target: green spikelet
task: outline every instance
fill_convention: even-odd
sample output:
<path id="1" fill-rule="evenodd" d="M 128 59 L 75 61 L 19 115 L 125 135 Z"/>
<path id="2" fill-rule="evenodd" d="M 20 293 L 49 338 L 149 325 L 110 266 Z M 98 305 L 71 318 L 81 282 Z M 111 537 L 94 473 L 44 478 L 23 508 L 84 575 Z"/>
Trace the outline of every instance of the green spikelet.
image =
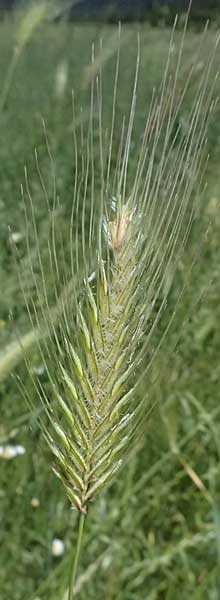
<path id="1" fill-rule="evenodd" d="M 121 464 L 121 456 L 129 440 L 129 430 L 136 413 L 129 413 L 128 379 L 127 375 L 131 354 L 129 343 L 137 325 L 136 319 L 133 314 L 133 306 L 129 301 L 135 286 L 137 257 L 134 250 L 137 233 L 132 213 L 126 204 L 109 224 L 109 241 L 111 246 L 112 256 L 108 266 L 110 273 L 107 280 L 104 262 L 100 257 L 95 295 L 89 290 L 87 309 L 84 316 L 80 308 L 78 310 L 78 319 L 82 333 L 81 359 L 76 352 L 69 341 L 65 343 L 72 375 L 68 375 L 65 368 L 60 366 L 64 384 L 64 396 L 58 395 L 57 399 L 65 422 L 65 430 L 55 423 L 54 427 L 61 453 L 56 455 L 56 468 L 66 488 L 68 496 L 72 485 L 74 490 L 71 499 L 82 512 L 86 511 L 88 502 L 110 481 Z M 73 398 L 75 417 L 63 399 L 70 393 Z M 73 427 L 76 420 L 80 418 L 80 427 Z M 76 477 L 72 476 L 74 466 Z M 95 365 L 95 369 L 91 369 L 90 364 Z M 120 409 L 114 408 L 117 402 Z"/>

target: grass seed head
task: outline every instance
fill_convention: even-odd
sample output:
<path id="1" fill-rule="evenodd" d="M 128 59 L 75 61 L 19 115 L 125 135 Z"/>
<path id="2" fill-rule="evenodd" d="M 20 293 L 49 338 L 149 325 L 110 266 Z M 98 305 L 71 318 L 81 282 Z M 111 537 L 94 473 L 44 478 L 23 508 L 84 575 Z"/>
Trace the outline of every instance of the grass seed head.
<path id="1" fill-rule="evenodd" d="M 26 177 L 27 196 L 36 244 L 40 277 L 35 277 L 29 243 L 29 220 L 26 208 L 27 244 L 36 301 L 30 304 L 20 274 L 20 281 L 41 358 L 51 388 L 50 397 L 42 382 L 37 383 L 32 371 L 28 368 L 44 410 L 45 419 L 41 414 L 38 420 L 55 459 L 54 471 L 62 481 L 72 504 L 82 512 L 86 512 L 88 503 L 111 482 L 128 455 L 133 440 L 137 438 L 146 411 L 145 398 L 139 399 L 137 393 L 139 383 L 146 377 L 162 341 L 153 346 L 152 341 L 167 304 L 167 295 L 164 291 L 172 269 L 174 273 L 186 245 L 196 211 L 196 187 L 203 170 L 203 152 L 212 103 L 215 78 L 211 75 L 216 48 L 211 52 L 197 85 L 188 119 L 183 133 L 180 118 L 183 99 L 195 76 L 197 60 L 196 56 L 184 83 L 179 89 L 180 68 L 184 44 L 185 29 L 174 75 L 169 73 L 173 44 L 173 33 L 163 80 L 158 95 L 154 92 L 135 159 L 136 165 L 133 180 L 129 174 L 129 165 L 132 153 L 132 136 L 135 126 L 139 55 L 138 56 L 128 122 L 123 121 L 117 156 L 115 161 L 116 100 L 120 80 L 119 73 L 120 51 L 117 56 L 110 135 L 103 135 L 102 92 L 102 76 L 97 78 L 98 131 L 100 155 L 100 189 L 96 194 L 95 185 L 94 145 L 95 89 L 92 81 L 89 125 L 86 140 L 81 126 L 80 149 L 78 135 L 74 128 L 75 166 L 74 193 L 69 235 L 70 253 L 70 275 L 64 258 L 65 239 L 60 245 L 60 232 L 56 230 L 56 187 L 48 243 L 49 255 L 46 272 L 40 249 L 32 198 Z M 46 281 L 49 269 L 54 283 L 56 306 L 51 308 Z M 83 153 L 81 171 L 79 175 L 79 154 Z M 59 296 L 60 283 L 63 279 L 64 289 Z M 46 136 L 49 156 L 52 161 L 48 140 Z M 109 200 L 114 194 L 115 201 L 111 204 Z"/>

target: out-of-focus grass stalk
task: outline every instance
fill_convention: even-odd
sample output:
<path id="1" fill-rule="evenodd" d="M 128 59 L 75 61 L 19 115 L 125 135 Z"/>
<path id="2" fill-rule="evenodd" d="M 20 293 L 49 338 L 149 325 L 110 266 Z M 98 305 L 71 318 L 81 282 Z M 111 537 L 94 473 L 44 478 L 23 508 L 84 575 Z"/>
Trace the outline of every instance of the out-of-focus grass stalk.
<path id="1" fill-rule="evenodd" d="M 20 58 L 25 48 L 37 29 L 50 14 L 51 6 L 47 0 L 40 0 L 37 2 L 33 2 L 27 10 L 23 13 L 22 13 L 16 30 L 15 43 L 11 60 L 6 75 L 2 90 L 0 96 L 0 114 L 6 107 L 16 68 Z"/>
<path id="2" fill-rule="evenodd" d="M 49 331 L 40 325 L 38 325 L 22 336 L 19 336 L 19 340 L 12 342 L 5 347 L 3 352 L 0 353 L 0 382 L 7 378 L 7 377 L 18 364 L 24 358 L 25 354 L 30 352 L 31 348 L 41 341 L 45 336 L 49 335 Z M 68 297 L 73 289 L 73 284 L 71 281 L 64 289 L 59 297 L 55 306 L 51 307 L 51 321 L 55 327 L 59 318 L 64 310 L 65 305 L 68 301 Z"/>
<path id="3" fill-rule="evenodd" d="M 4 352 L 0 354 L 0 381 L 3 381 L 8 375 L 17 365 L 19 363 L 25 352 L 29 350 L 37 340 L 40 334 L 42 337 L 43 332 L 38 331 L 31 329 L 28 333 L 22 336 L 19 341 L 12 342 L 4 348 Z"/>

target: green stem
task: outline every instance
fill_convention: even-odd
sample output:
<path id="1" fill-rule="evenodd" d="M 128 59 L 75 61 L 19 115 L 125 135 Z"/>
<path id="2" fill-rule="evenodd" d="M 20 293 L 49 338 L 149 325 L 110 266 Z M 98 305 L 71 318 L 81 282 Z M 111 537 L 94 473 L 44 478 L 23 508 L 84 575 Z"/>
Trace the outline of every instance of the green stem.
<path id="1" fill-rule="evenodd" d="M 76 549 L 73 557 L 73 561 L 71 566 L 70 577 L 69 589 L 68 596 L 68 600 L 73 600 L 74 596 L 74 587 L 76 578 L 77 568 L 78 566 L 81 547 L 83 532 L 85 520 L 85 515 L 84 513 L 80 513 L 79 524 L 77 540 Z"/>

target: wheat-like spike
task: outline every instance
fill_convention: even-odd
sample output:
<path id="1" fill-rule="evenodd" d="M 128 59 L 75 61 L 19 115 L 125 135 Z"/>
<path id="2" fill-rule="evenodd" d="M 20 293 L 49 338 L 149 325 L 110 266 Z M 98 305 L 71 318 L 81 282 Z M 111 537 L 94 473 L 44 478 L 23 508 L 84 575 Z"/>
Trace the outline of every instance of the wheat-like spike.
<path id="1" fill-rule="evenodd" d="M 48 260 L 45 268 L 40 248 L 34 207 L 28 177 L 25 170 L 26 194 L 25 207 L 27 251 L 36 299 L 29 301 L 21 271 L 19 271 L 20 282 L 31 323 L 39 331 L 36 341 L 51 388 L 49 396 L 42 383 L 37 383 L 27 359 L 27 366 L 45 412 L 45 420 L 40 415 L 40 426 L 54 458 L 53 470 L 62 481 L 71 503 L 84 514 L 97 493 L 113 480 L 117 471 L 125 461 L 132 443 L 140 431 L 145 412 L 145 397 L 138 401 L 137 390 L 139 384 L 147 374 L 169 327 L 174 315 L 157 345 L 153 347 L 152 338 L 167 304 L 167 282 L 171 269 L 174 273 L 186 244 L 197 209 L 196 186 L 203 172 L 203 156 L 210 114 L 214 107 L 213 94 L 217 75 L 213 66 L 218 40 L 211 50 L 199 80 L 196 72 L 198 55 L 194 57 L 184 80 L 180 87 L 182 57 L 186 32 L 185 26 L 173 77 L 171 70 L 174 30 L 172 34 L 166 67 L 159 92 L 154 91 L 136 158 L 136 167 L 132 181 L 129 171 L 137 106 L 140 51 L 138 46 L 136 67 L 128 121 L 124 118 L 121 125 L 116 163 L 113 159 L 116 128 L 117 96 L 120 79 L 120 49 L 117 54 L 110 133 L 104 131 L 102 97 L 102 72 L 91 84 L 89 124 L 86 133 L 82 117 L 79 133 L 76 126 L 75 100 L 73 96 L 73 142 L 75 158 L 74 186 L 69 238 L 70 260 L 66 262 L 65 243 L 56 224 L 57 198 L 55 170 L 45 125 L 44 129 L 53 183 L 53 205 L 51 210 L 47 187 L 40 169 L 38 155 L 36 150 L 36 163 L 51 222 L 51 231 L 48 237 Z M 196 76 L 197 85 L 183 136 L 178 122 L 184 97 Z M 48 268 L 54 285 L 54 297 L 59 307 L 57 324 L 54 320 L 49 291 L 46 283 Z M 38 278 L 34 271 L 31 248 L 29 219 L 32 223 L 38 263 Z M 94 136 L 99 138 L 99 158 L 95 153 Z M 92 53 L 92 73 L 96 65 L 94 47 Z M 43 326 L 44 336 L 38 335 Z M 98 107 L 98 123 L 96 119 L 96 107 Z"/>
<path id="2" fill-rule="evenodd" d="M 66 341 L 66 346 L 72 369 L 70 377 L 62 365 L 61 369 L 64 385 L 70 392 L 73 409 L 80 420 L 80 426 L 84 429 L 86 444 L 78 430 L 72 426 L 69 411 L 62 410 L 65 415 L 65 432 L 55 429 L 61 443 L 65 448 L 66 472 L 74 460 L 77 474 L 84 483 L 74 490 L 80 502 L 81 510 L 86 510 L 87 503 L 113 476 L 120 464 L 120 458 L 128 441 L 130 424 L 135 414 L 133 410 L 124 413 L 120 408 L 116 410 L 115 405 L 119 399 L 122 407 L 122 397 L 126 389 L 131 353 L 134 349 L 131 345 L 129 351 L 130 337 L 135 331 L 135 325 L 131 325 L 133 318 L 133 304 L 128 302 L 133 293 L 136 282 L 136 262 L 138 258 L 134 252 L 135 238 L 137 234 L 134 227 L 137 222 L 126 205 L 120 209 L 113 221 L 109 223 L 109 232 L 113 255 L 111 270 L 111 279 L 107 280 L 104 263 L 100 262 L 97 274 L 96 301 L 87 281 L 85 285 L 88 290 L 88 303 L 87 318 L 83 317 L 80 308 L 78 312 L 81 332 L 81 358 L 75 351 L 70 342 Z M 81 457 L 81 464 L 78 456 L 78 465 L 73 449 L 73 438 Z M 72 384 L 72 376 L 76 382 L 71 393 Z M 129 319 L 131 323 L 128 329 Z M 64 485 L 66 477 L 64 473 Z"/>

